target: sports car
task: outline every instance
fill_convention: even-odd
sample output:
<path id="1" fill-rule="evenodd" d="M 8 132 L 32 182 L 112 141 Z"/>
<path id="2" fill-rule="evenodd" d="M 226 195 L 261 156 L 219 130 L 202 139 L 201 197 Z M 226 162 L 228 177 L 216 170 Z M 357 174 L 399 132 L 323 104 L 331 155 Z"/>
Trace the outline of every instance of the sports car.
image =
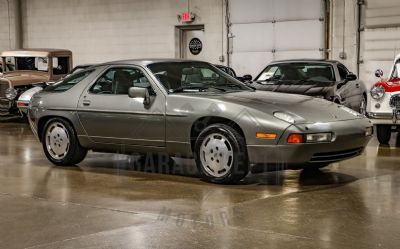
<path id="1" fill-rule="evenodd" d="M 131 60 L 112 62 L 95 66 L 68 77 L 61 83 L 48 87 L 33 96 L 28 113 L 29 121 L 34 132 L 42 144 L 45 155 L 54 165 L 75 165 L 84 160 L 88 150 L 100 152 L 125 153 L 165 153 L 179 157 L 194 157 L 201 176 L 206 180 L 216 183 L 234 183 L 240 181 L 256 165 L 280 165 L 284 168 L 316 168 L 359 155 L 370 139 L 373 131 L 371 122 L 362 115 L 350 109 L 332 102 L 307 96 L 259 91 L 252 89 L 207 62 L 170 59 L 155 59 L 153 60 Z"/>

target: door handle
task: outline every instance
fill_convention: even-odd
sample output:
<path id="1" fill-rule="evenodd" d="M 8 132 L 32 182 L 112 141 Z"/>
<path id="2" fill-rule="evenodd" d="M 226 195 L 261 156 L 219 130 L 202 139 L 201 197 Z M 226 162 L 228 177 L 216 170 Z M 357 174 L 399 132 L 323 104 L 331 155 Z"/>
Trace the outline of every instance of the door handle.
<path id="1" fill-rule="evenodd" d="M 86 106 L 90 106 L 91 102 L 90 100 L 83 100 L 83 105 Z"/>

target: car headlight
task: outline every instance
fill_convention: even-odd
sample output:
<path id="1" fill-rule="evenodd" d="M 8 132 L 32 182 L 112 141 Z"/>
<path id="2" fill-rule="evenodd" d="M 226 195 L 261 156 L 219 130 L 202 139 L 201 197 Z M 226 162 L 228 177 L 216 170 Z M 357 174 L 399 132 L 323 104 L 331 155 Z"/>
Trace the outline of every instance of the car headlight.
<path id="1" fill-rule="evenodd" d="M 360 113 L 349 108 L 344 106 L 340 106 L 341 109 L 355 116 L 360 116 L 363 114 L 360 114 Z"/>
<path id="2" fill-rule="evenodd" d="M 372 98 L 376 100 L 380 100 L 384 97 L 385 93 L 385 91 L 384 87 L 380 86 L 373 86 L 371 90 L 370 89 L 370 94 Z"/>
<path id="3" fill-rule="evenodd" d="M 279 119 L 287 122 L 291 124 L 294 124 L 295 122 L 295 117 L 287 113 L 281 112 L 274 112 L 273 116 Z"/>
<path id="4" fill-rule="evenodd" d="M 10 101 L 15 99 L 17 97 L 18 93 L 18 91 L 16 89 L 12 88 L 8 88 L 8 90 L 7 88 L 5 92 L 5 96 L 9 101 L 10 99 Z"/>

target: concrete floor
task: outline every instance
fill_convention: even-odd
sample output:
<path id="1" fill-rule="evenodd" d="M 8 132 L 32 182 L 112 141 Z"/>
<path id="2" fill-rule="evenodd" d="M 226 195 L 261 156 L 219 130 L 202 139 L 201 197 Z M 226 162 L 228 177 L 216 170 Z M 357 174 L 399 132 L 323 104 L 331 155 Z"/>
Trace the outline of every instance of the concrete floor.
<path id="1" fill-rule="evenodd" d="M 233 186 L 221 186 L 203 182 L 197 177 L 193 162 L 189 160 L 177 160 L 174 168 L 153 169 L 156 173 L 147 173 L 149 167 L 139 167 L 145 163 L 135 157 L 107 154 L 90 153 L 87 159 L 76 168 L 53 167 L 45 158 L 40 144 L 33 136 L 28 126 L 24 123 L 2 122 L 0 126 L 0 247 L 9 249 L 16 248 L 183 248 L 399 248 L 400 239 L 400 149 L 396 147 L 396 138 L 391 142 L 392 147 L 378 146 L 376 140 L 372 140 L 363 156 L 335 164 L 319 172 L 291 171 L 266 173 L 248 176 L 242 184 Z"/>

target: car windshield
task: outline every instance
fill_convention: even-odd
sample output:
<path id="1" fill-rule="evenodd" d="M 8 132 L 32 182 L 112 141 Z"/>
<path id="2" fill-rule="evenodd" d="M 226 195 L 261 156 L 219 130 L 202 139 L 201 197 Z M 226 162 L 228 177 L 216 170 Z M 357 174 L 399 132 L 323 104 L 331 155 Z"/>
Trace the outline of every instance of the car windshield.
<path id="1" fill-rule="evenodd" d="M 53 92 L 62 92 L 66 91 L 70 89 L 91 74 L 94 70 L 86 70 L 88 71 L 84 71 L 71 75 L 63 80 L 59 82 L 45 88 L 44 91 Z"/>
<path id="2" fill-rule="evenodd" d="M 281 64 L 274 64 L 267 67 L 256 79 L 256 81 L 294 81 L 301 82 L 312 81 L 327 82 L 331 82 L 335 81 L 335 76 L 333 66 L 329 64 L 317 63 L 283 63 Z"/>
<path id="3" fill-rule="evenodd" d="M 192 92 L 211 91 L 216 92 L 239 91 L 246 91 L 253 90 L 239 81 L 207 63 L 203 62 L 162 62 L 160 63 L 154 63 L 147 66 L 163 85 L 170 93 L 185 92 Z"/>
<path id="4" fill-rule="evenodd" d="M 400 60 L 397 60 L 397 62 L 395 64 L 392 75 L 391 76 L 392 79 L 399 79 L 400 77 Z"/>

